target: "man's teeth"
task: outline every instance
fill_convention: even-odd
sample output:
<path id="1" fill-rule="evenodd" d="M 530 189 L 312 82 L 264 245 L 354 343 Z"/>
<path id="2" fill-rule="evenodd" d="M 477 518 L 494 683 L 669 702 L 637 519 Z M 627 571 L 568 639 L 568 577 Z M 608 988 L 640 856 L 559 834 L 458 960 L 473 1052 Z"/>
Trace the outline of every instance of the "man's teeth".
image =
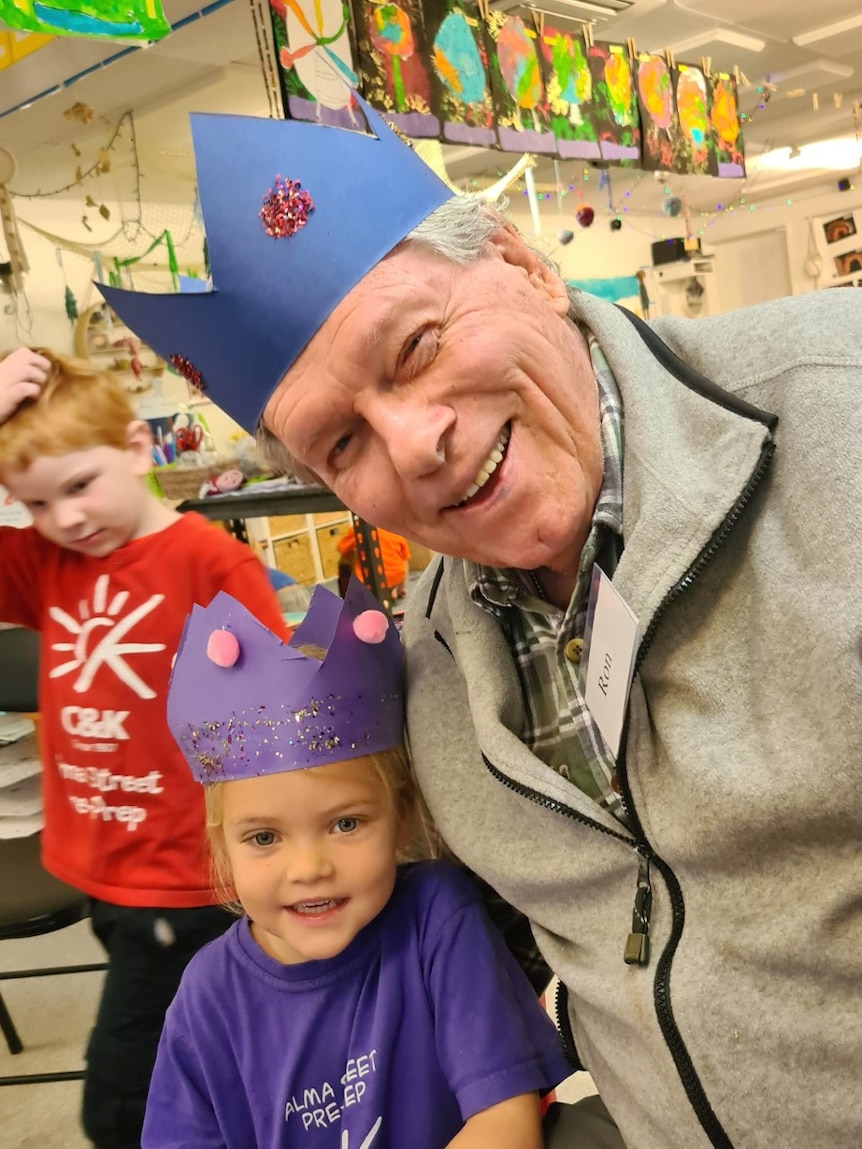
<path id="1" fill-rule="evenodd" d="M 510 430 L 507 424 L 501 433 L 497 442 L 482 466 L 473 482 L 457 505 L 460 505 L 474 496 L 486 483 L 504 457 L 505 450 L 510 436 Z"/>

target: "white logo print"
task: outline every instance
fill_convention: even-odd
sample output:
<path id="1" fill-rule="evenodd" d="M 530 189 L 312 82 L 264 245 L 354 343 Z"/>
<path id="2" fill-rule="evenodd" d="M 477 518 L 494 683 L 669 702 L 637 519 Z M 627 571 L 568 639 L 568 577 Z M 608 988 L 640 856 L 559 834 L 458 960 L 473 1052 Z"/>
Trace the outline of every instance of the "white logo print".
<path id="1" fill-rule="evenodd" d="M 108 603 L 109 575 L 102 575 L 97 580 L 94 589 L 92 607 L 83 599 L 79 605 L 80 623 L 58 607 L 50 607 L 50 617 L 75 637 L 75 642 L 54 642 L 51 649 L 60 652 L 72 652 L 73 657 L 50 671 L 49 677 L 56 678 L 81 670 L 72 689 L 81 694 L 89 689 L 98 670 L 103 664 L 111 668 L 120 680 L 132 689 L 141 699 L 155 698 L 155 692 L 126 664 L 125 657 L 131 654 L 162 651 L 166 648 L 164 643 L 138 643 L 122 641 L 138 622 L 152 612 L 164 599 L 164 595 L 157 593 L 122 619 L 117 617 L 128 601 L 128 591 L 119 592 Z M 107 629 L 106 633 L 96 642 L 93 637 L 97 631 Z M 96 644 L 88 651 L 91 640 Z"/>

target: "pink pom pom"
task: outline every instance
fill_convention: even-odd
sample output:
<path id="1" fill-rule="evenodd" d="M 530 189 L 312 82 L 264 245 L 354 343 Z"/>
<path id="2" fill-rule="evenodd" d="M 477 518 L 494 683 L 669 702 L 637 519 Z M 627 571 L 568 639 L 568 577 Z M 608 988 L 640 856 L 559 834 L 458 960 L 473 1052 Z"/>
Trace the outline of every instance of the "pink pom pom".
<path id="1" fill-rule="evenodd" d="M 380 644 L 385 638 L 388 630 L 389 622 L 387 617 L 383 612 L 372 609 L 358 615 L 353 624 L 354 633 L 361 641 L 371 644 Z"/>
<path id="2" fill-rule="evenodd" d="M 233 666 L 239 658 L 240 648 L 237 638 L 230 632 L 223 630 L 215 630 L 208 639 L 206 652 L 209 659 L 218 666 L 225 668 Z"/>

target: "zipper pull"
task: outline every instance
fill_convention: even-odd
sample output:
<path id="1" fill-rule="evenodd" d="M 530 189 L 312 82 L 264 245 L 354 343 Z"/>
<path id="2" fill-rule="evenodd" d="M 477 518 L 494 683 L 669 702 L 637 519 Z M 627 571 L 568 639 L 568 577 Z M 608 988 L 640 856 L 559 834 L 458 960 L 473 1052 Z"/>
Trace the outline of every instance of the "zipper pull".
<path id="1" fill-rule="evenodd" d="M 652 900 L 652 895 L 649 871 L 649 855 L 638 849 L 638 875 L 632 922 L 632 929 L 627 938 L 624 953 L 625 964 L 644 966 L 649 964 L 649 929 Z"/>

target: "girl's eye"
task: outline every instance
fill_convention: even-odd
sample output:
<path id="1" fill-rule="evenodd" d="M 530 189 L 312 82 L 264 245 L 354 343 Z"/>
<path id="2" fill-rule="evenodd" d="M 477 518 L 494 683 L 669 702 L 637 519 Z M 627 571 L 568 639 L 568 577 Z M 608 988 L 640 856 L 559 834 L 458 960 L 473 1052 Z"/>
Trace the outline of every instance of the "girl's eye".
<path id="1" fill-rule="evenodd" d="M 71 489 L 71 493 L 74 494 L 80 493 L 86 489 L 90 483 L 90 479 L 83 479 L 74 483 Z"/>
<path id="2" fill-rule="evenodd" d="M 335 831 L 340 834 L 348 834 L 356 830 L 360 824 L 358 818 L 352 817 L 345 817 L 337 820 L 334 826 Z"/>
<path id="3" fill-rule="evenodd" d="M 344 435 L 336 441 L 333 447 L 332 454 L 337 455 L 343 452 L 347 447 L 350 441 L 351 437 L 350 435 Z"/>
<path id="4" fill-rule="evenodd" d="M 256 845 L 262 847 L 267 847 L 272 845 L 275 841 L 275 834 L 270 831 L 258 831 L 250 840 Z"/>

